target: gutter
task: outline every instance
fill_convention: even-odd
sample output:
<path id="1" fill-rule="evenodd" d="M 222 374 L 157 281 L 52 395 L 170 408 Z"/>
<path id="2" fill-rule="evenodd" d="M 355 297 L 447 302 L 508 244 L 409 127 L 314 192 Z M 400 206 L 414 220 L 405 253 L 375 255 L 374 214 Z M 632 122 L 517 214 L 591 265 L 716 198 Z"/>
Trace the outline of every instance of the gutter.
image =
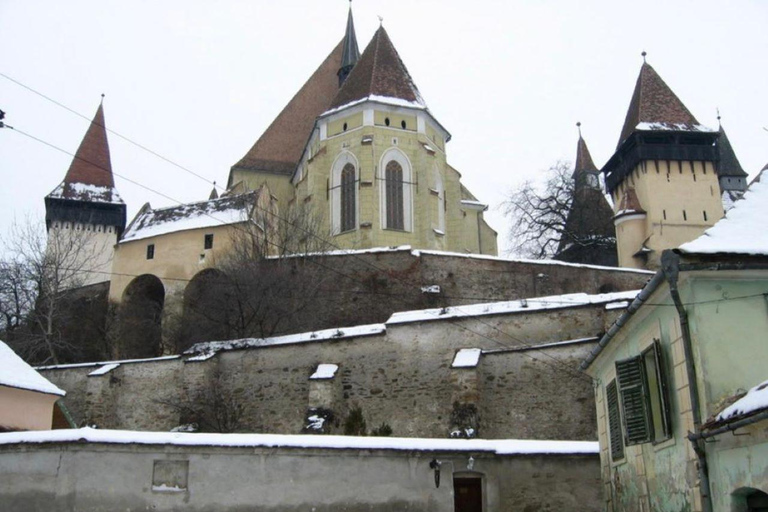
<path id="1" fill-rule="evenodd" d="M 768 410 L 767 410 L 760 413 L 726 425 L 711 431 L 701 431 L 693 433 L 689 433 L 687 437 L 693 442 L 703 439 L 707 439 L 726 432 L 732 432 L 740 428 L 745 427 L 764 420 L 768 419 Z"/>

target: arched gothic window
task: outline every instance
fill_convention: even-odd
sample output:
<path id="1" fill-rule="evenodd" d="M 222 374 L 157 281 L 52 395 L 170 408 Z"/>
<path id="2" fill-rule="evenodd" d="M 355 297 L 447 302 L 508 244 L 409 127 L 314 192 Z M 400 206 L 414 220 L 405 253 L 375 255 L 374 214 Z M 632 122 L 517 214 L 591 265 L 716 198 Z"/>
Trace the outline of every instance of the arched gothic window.
<path id="1" fill-rule="evenodd" d="M 397 161 L 391 160 L 385 166 L 386 222 L 385 227 L 389 229 L 405 230 L 403 187 L 404 189 L 403 174 L 403 168 Z"/>
<path id="2" fill-rule="evenodd" d="M 355 229 L 356 223 L 356 195 L 355 180 L 356 174 L 354 165 L 347 163 L 343 168 L 341 172 L 340 189 L 340 226 L 341 232 L 347 231 Z"/>

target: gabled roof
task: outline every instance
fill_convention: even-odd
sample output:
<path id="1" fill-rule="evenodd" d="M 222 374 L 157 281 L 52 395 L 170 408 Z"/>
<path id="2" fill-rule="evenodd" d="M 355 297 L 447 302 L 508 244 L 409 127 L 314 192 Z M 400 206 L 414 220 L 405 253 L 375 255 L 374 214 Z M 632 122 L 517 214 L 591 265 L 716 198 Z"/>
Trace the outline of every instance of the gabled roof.
<path id="1" fill-rule="evenodd" d="M 329 109 L 333 109 L 369 98 L 384 98 L 395 99 L 405 104 L 410 104 L 422 108 L 426 106 L 415 84 L 393 45 L 385 29 L 381 25 L 336 96 L 331 103 Z"/>
<path id="2" fill-rule="evenodd" d="M 259 196 L 261 189 L 243 194 L 225 196 L 215 199 L 152 210 L 148 203 L 143 207 L 125 231 L 120 243 L 153 237 L 175 232 L 202 228 L 215 227 L 245 222 L 250 216 Z"/>
<path id="3" fill-rule="evenodd" d="M 337 75 L 342 63 L 343 39 L 326 58 L 265 131 L 243 158 L 233 166 L 232 170 L 239 169 L 250 170 L 289 175 L 294 171 L 302 155 L 316 118 L 328 108 L 339 89 L 339 79 Z"/>
<path id="4" fill-rule="evenodd" d="M 24 361 L 9 347 L 4 342 L 0 341 L 0 385 L 26 390 L 55 395 L 64 396 L 66 392 L 57 387 L 36 371 Z"/>
<path id="5" fill-rule="evenodd" d="M 727 176 L 746 177 L 747 173 L 743 169 L 737 158 L 725 131 L 721 126 L 719 135 L 716 146 L 719 158 L 719 163 L 717 168 L 718 176 Z"/>
<path id="6" fill-rule="evenodd" d="M 110 154 L 104 118 L 103 104 L 100 104 L 92 121 L 86 133 L 77 150 L 63 182 L 47 196 L 56 199 L 62 199 L 108 203 L 123 203 L 115 188 L 111 164 Z"/>
<path id="7" fill-rule="evenodd" d="M 618 144 L 619 147 L 635 130 L 653 131 L 660 130 L 693 131 L 713 131 L 710 129 L 702 126 L 658 74 L 651 65 L 643 62 L 636 84 Z"/>

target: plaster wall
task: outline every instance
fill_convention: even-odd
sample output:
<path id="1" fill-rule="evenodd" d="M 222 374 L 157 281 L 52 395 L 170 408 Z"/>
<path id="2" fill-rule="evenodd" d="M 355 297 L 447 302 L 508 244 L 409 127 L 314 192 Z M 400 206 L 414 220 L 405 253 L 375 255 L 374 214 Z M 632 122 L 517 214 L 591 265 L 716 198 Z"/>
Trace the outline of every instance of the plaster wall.
<path id="1" fill-rule="evenodd" d="M 150 510 L 224 511 L 237 512 L 256 509 L 273 512 L 292 512 L 300 510 L 366 512 L 399 510 L 422 511 L 454 511 L 452 475 L 481 479 L 483 509 L 489 511 L 560 510 L 599 511 L 600 507 L 597 458 L 589 455 L 550 455 L 514 456 L 474 453 L 474 471 L 466 471 L 468 453 L 407 451 L 258 448 L 192 447 L 83 444 L 60 445 L 11 445 L 0 448 L 0 502 L 9 510 L 66 512 Z M 155 490 L 153 471 L 157 462 L 174 462 L 186 476 L 184 486 L 176 492 Z M 436 489 L 429 463 L 435 457 L 443 462 L 440 487 Z"/>
<path id="2" fill-rule="evenodd" d="M 0 385 L 0 427 L 17 430 L 47 430 L 51 428 L 53 416 L 53 407 L 59 396 L 42 393 Z"/>
<path id="3" fill-rule="evenodd" d="M 53 222 L 48 232 L 48 247 L 66 247 L 61 253 L 68 256 L 62 260 L 60 255 L 53 258 L 63 267 L 67 267 L 76 271 L 65 272 L 67 278 L 66 287 L 82 287 L 111 280 L 110 275 L 114 254 L 114 247 L 117 241 L 117 231 L 115 227 L 109 226 L 63 222 Z"/>

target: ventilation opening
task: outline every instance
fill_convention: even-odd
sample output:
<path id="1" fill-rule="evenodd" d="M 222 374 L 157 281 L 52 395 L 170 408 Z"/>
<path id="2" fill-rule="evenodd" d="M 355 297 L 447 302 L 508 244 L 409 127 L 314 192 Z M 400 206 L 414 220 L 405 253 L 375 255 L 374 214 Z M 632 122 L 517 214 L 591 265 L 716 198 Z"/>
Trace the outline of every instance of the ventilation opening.
<path id="1" fill-rule="evenodd" d="M 402 119 L 401 124 L 402 129 L 406 129 L 407 125 L 406 126 L 406 122 L 407 121 L 403 120 Z"/>
<path id="2" fill-rule="evenodd" d="M 343 131 L 347 131 L 348 125 L 346 122 L 343 125 Z"/>
<path id="3" fill-rule="evenodd" d="M 386 126 L 390 126 L 390 118 L 388 117 L 386 117 L 384 121 Z"/>

